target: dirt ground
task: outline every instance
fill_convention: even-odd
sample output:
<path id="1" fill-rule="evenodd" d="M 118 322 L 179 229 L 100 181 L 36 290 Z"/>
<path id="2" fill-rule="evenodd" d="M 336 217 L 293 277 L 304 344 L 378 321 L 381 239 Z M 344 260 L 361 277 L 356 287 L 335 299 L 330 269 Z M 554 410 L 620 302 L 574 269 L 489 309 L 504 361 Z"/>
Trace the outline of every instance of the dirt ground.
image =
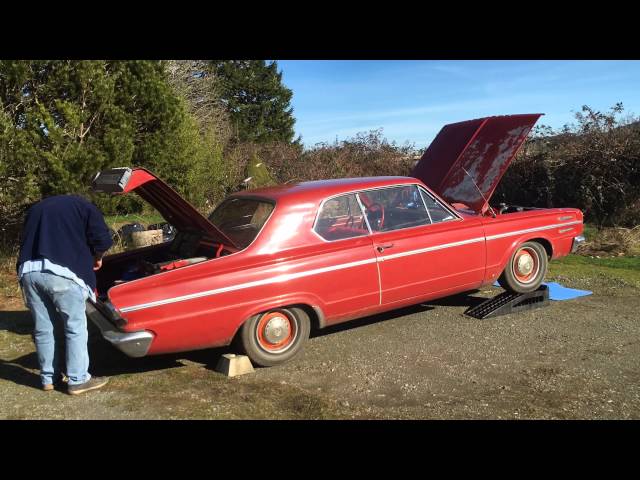
<path id="1" fill-rule="evenodd" d="M 99 339 L 90 344 L 92 373 L 111 377 L 105 389 L 74 398 L 63 391 L 40 392 L 35 350 L 31 338 L 31 320 L 18 298 L 4 299 L 0 310 L 0 419 L 317 419 L 321 418 L 394 419 L 640 419 L 640 289 L 629 284 L 598 278 L 578 280 L 564 279 L 567 286 L 592 289 L 595 295 L 562 302 L 551 302 L 549 307 L 480 321 L 463 315 L 465 308 L 499 292 L 495 287 L 358 320 L 314 333 L 299 358 L 280 367 L 258 369 L 252 374 L 230 379 L 214 371 L 218 358 L 229 349 L 218 349 L 138 359 L 128 358 Z"/>

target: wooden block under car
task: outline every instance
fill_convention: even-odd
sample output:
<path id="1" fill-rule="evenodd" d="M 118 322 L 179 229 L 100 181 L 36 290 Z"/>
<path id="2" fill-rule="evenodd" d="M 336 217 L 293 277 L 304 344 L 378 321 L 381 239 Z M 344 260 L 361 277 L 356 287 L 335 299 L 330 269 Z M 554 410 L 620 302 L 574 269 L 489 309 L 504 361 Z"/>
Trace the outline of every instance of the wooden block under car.
<path id="1" fill-rule="evenodd" d="M 255 372 L 248 356 L 231 354 L 224 354 L 219 360 L 215 370 L 227 376 L 232 377 Z"/>

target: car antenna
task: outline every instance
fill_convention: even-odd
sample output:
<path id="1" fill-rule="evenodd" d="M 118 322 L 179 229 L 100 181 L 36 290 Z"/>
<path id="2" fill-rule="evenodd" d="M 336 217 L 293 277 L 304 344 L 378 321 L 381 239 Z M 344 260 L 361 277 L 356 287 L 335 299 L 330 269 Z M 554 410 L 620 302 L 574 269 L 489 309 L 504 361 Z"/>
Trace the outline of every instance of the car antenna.
<path id="1" fill-rule="evenodd" d="M 462 169 L 471 180 L 473 184 L 476 188 L 488 207 L 490 211 L 493 218 L 496 218 L 496 214 L 492 207 L 490 205 L 488 200 L 479 188 L 477 184 L 473 178 L 465 168 L 461 166 Z"/>

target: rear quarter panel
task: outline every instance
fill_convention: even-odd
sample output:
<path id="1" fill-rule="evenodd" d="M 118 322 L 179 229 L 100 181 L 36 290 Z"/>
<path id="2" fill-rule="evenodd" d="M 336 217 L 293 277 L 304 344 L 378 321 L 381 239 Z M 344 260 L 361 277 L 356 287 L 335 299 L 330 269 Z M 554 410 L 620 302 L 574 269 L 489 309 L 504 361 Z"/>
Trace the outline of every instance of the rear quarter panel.
<path id="1" fill-rule="evenodd" d="M 580 210 L 568 208 L 559 208 L 555 209 L 542 209 L 499 215 L 495 218 L 487 217 L 483 219 L 486 239 L 487 253 L 487 266 L 484 284 L 493 283 L 500 275 L 517 246 L 527 241 L 538 239 L 546 248 L 551 249 L 551 259 L 563 257 L 570 253 L 574 236 L 580 235 L 583 231 L 583 215 Z"/>
<path id="2" fill-rule="evenodd" d="M 191 350 L 229 344 L 241 324 L 251 316 L 271 308 L 295 304 L 304 304 L 319 308 L 328 321 L 379 304 L 378 278 L 371 240 L 368 236 L 330 244 L 320 243 L 270 255 L 260 255 L 249 249 L 231 256 L 216 259 L 138 280 L 112 288 L 109 292 L 110 300 L 128 322 L 124 330 L 133 331 L 144 329 L 152 331 L 156 336 L 149 352 L 153 354 Z"/>

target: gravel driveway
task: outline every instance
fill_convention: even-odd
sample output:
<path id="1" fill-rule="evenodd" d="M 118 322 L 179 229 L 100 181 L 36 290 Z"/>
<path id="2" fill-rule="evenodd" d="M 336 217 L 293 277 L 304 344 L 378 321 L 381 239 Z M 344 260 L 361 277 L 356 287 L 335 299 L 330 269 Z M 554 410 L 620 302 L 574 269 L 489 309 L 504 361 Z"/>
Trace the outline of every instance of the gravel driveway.
<path id="1" fill-rule="evenodd" d="M 463 315 L 465 308 L 500 291 L 490 289 L 428 303 L 340 325 L 313 334 L 301 356 L 290 363 L 237 378 L 227 378 L 213 370 L 219 356 L 229 350 L 219 349 L 138 359 L 128 359 L 101 340 L 91 345 L 92 372 L 111 376 L 111 383 L 103 390 L 72 398 L 61 391 L 45 393 L 38 389 L 37 364 L 30 333 L 30 315 L 16 302 L 5 304 L 0 316 L 0 418 L 367 418 L 420 419 L 617 419 L 640 418 L 640 290 L 627 285 L 599 282 L 574 286 L 594 289 L 594 295 L 564 302 L 551 302 L 550 307 L 480 321 Z"/>

